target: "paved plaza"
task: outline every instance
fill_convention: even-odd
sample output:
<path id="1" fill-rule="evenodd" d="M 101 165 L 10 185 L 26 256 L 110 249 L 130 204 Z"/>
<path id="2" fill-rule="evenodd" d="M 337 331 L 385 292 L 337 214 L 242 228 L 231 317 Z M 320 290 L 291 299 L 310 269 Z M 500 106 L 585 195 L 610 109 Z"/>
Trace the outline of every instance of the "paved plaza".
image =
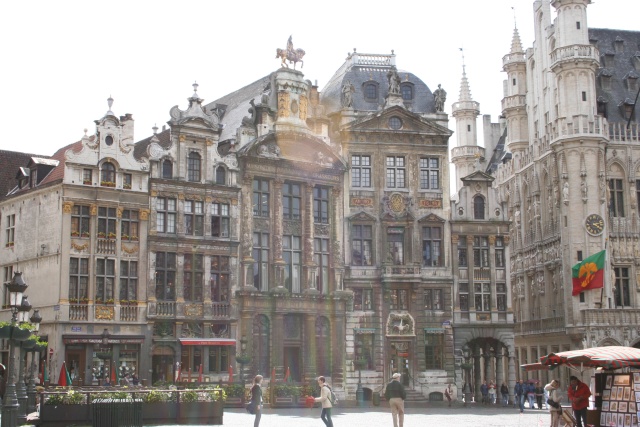
<path id="1" fill-rule="evenodd" d="M 518 409 L 511 408 L 474 406 L 465 408 L 461 406 L 449 408 L 441 404 L 426 404 L 421 407 L 412 407 L 406 408 L 404 427 L 544 427 L 549 426 L 550 422 L 549 412 L 545 410 L 526 410 L 521 416 Z M 333 411 L 332 418 L 335 427 L 369 427 L 380 426 L 393 427 L 390 411 L 387 407 L 353 408 L 336 407 Z M 305 409 L 273 409 L 265 408 L 259 427 L 325 427 L 320 418 L 321 408 Z M 254 416 L 241 409 L 225 409 L 224 420 L 224 426 L 231 427 L 252 427 Z"/>

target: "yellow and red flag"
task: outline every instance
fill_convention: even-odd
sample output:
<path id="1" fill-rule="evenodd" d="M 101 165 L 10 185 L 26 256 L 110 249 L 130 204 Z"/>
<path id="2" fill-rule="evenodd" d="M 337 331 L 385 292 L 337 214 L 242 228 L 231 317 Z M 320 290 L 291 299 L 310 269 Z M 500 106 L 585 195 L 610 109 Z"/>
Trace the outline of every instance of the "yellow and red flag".
<path id="1" fill-rule="evenodd" d="M 575 296 L 586 290 L 602 288 L 604 284 L 605 251 L 603 250 L 585 259 L 572 267 L 572 274 L 573 288 L 572 295 Z"/>

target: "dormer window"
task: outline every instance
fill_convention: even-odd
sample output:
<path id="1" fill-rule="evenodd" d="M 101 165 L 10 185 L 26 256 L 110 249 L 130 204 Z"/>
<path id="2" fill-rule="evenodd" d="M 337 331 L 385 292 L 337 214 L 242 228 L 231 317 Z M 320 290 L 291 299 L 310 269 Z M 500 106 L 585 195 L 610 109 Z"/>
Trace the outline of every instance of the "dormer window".
<path id="1" fill-rule="evenodd" d="M 30 175 L 30 187 L 32 188 L 36 186 L 37 182 L 37 170 L 33 169 L 35 170 L 31 170 Z"/>
<path id="2" fill-rule="evenodd" d="M 402 84 L 401 87 L 402 99 L 405 101 L 409 101 L 413 100 L 413 88 L 411 84 Z"/>
<path id="3" fill-rule="evenodd" d="M 171 160 L 165 159 L 162 163 L 162 178 L 165 179 L 171 179 L 173 176 L 172 165 L 173 165 Z"/>
<path id="4" fill-rule="evenodd" d="M 374 82 L 369 82 L 364 84 L 364 96 L 366 101 L 373 102 L 377 102 L 378 98 L 378 85 Z"/>
<path id="5" fill-rule="evenodd" d="M 188 181 L 195 182 L 199 182 L 201 179 L 201 157 L 199 153 L 195 152 L 191 152 L 188 156 L 188 163 L 187 167 L 188 171 Z"/>
<path id="6" fill-rule="evenodd" d="M 226 169 L 222 166 L 218 166 L 216 169 L 215 174 L 216 184 L 225 185 L 226 183 Z"/>
<path id="7" fill-rule="evenodd" d="M 485 219 L 485 201 L 483 197 L 479 195 L 473 198 L 474 219 L 476 219 L 480 220 Z"/>
<path id="8" fill-rule="evenodd" d="M 115 187 L 116 175 L 116 170 L 114 164 L 107 162 L 102 165 L 101 176 L 101 186 L 111 187 Z"/>

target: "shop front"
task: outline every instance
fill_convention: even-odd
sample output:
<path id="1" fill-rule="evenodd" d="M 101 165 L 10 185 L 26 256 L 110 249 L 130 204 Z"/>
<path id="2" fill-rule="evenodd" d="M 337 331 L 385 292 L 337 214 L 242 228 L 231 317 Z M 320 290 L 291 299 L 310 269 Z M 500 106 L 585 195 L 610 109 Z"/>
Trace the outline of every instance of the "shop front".
<path id="1" fill-rule="evenodd" d="M 236 340 L 229 338 L 180 338 L 181 349 L 180 366 L 180 379 L 183 381 L 196 381 L 199 377 L 200 370 L 202 370 L 203 376 L 203 382 L 215 381 L 219 379 L 225 379 L 229 372 L 229 368 L 236 360 L 232 357 L 235 353 Z"/>

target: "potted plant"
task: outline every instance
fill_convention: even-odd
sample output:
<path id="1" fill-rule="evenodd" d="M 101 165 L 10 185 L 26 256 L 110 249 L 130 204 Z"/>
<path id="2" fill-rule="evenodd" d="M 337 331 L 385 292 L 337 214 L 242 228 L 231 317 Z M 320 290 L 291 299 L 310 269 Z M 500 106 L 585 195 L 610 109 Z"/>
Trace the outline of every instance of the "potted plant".
<path id="1" fill-rule="evenodd" d="M 72 237 L 79 237 L 80 235 L 81 234 L 77 231 L 72 231 L 71 234 Z"/>
<path id="2" fill-rule="evenodd" d="M 4 321 L 0 322 L 0 338 L 4 339 L 8 339 L 10 337 L 11 331 L 11 326 L 12 326 L 10 322 L 9 322 Z"/>
<path id="3" fill-rule="evenodd" d="M 124 234 L 121 234 L 121 240 L 129 240 L 130 238 L 130 236 L 126 234 L 122 233 Z"/>
<path id="4" fill-rule="evenodd" d="M 88 304 L 88 298 L 86 297 L 82 297 L 79 302 L 82 304 Z"/>
<path id="5" fill-rule="evenodd" d="M 112 232 L 109 232 L 107 236 L 107 238 L 111 240 L 116 239 L 116 234 Z"/>
<path id="6" fill-rule="evenodd" d="M 142 395 L 143 405 L 142 404 L 143 419 L 145 423 L 159 423 L 177 419 L 178 405 L 174 393 L 162 390 L 152 390 Z"/>
<path id="7" fill-rule="evenodd" d="M 132 235 L 131 237 L 130 235 L 130 240 L 133 241 L 137 241 L 139 240 L 138 236 Z"/>
<path id="8" fill-rule="evenodd" d="M 90 232 L 88 231 L 84 231 L 81 233 L 81 237 L 85 238 L 89 238 L 90 236 Z"/>
<path id="9" fill-rule="evenodd" d="M 115 182 L 109 181 L 101 181 L 101 186 L 108 187 L 115 187 Z"/>
<path id="10" fill-rule="evenodd" d="M 31 335 L 34 328 L 33 324 L 27 323 L 21 323 L 13 327 L 12 334 L 11 338 L 17 341 L 24 341 L 28 340 Z"/>
<path id="11" fill-rule="evenodd" d="M 298 400 L 301 395 L 301 387 L 293 385 L 287 384 L 279 384 L 274 386 L 274 402 L 271 402 L 273 406 L 285 407 L 290 406 L 295 406 L 298 404 Z"/>
<path id="12" fill-rule="evenodd" d="M 86 185 L 91 185 L 92 183 L 92 181 L 88 179 L 84 179 L 86 180 L 83 180 L 83 184 Z"/>
<path id="13" fill-rule="evenodd" d="M 219 400 L 214 400 L 215 393 L 210 393 L 210 391 L 205 389 L 187 390 L 180 392 L 178 410 L 178 423 L 185 424 L 222 424 L 222 414 L 224 406 L 224 402 L 222 399 L 222 393 L 219 394 Z"/>
<path id="14" fill-rule="evenodd" d="M 38 341 L 38 336 L 34 334 L 32 334 L 23 342 L 22 347 L 24 349 L 33 349 L 36 345 Z"/>
<path id="15" fill-rule="evenodd" d="M 109 305 L 113 305 L 114 303 L 114 299 L 112 298 L 108 299 L 105 302 L 105 304 Z"/>
<path id="16" fill-rule="evenodd" d="M 44 392 L 44 403 L 41 407 L 40 414 L 40 418 L 44 425 L 51 426 L 57 426 L 82 425 L 90 423 L 91 415 L 89 410 L 90 406 L 87 402 L 87 397 L 84 393 L 72 390 L 65 393 L 57 392 L 50 394 Z"/>
<path id="17" fill-rule="evenodd" d="M 131 184 L 127 183 L 124 183 L 123 185 L 123 189 L 131 189 Z"/>
<path id="18" fill-rule="evenodd" d="M 232 384 L 234 383 L 224 386 L 223 391 L 225 395 L 225 407 L 242 407 L 244 401 L 245 389 L 244 385 L 238 384 Z"/>
<path id="19" fill-rule="evenodd" d="M 6 243 L 5 247 L 12 247 L 14 246 L 14 242 L 12 241 L 10 241 Z"/>
<path id="20" fill-rule="evenodd" d="M 104 232 L 98 232 L 97 234 L 98 238 L 101 238 L 102 239 L 106 238 L 106 233 Z"/>
<path id="21" fill-rule="evenodd" d="M 102 298 L 96 298 L 94 302 L 94 304 L 103 304 L 103 302 Z"/>

